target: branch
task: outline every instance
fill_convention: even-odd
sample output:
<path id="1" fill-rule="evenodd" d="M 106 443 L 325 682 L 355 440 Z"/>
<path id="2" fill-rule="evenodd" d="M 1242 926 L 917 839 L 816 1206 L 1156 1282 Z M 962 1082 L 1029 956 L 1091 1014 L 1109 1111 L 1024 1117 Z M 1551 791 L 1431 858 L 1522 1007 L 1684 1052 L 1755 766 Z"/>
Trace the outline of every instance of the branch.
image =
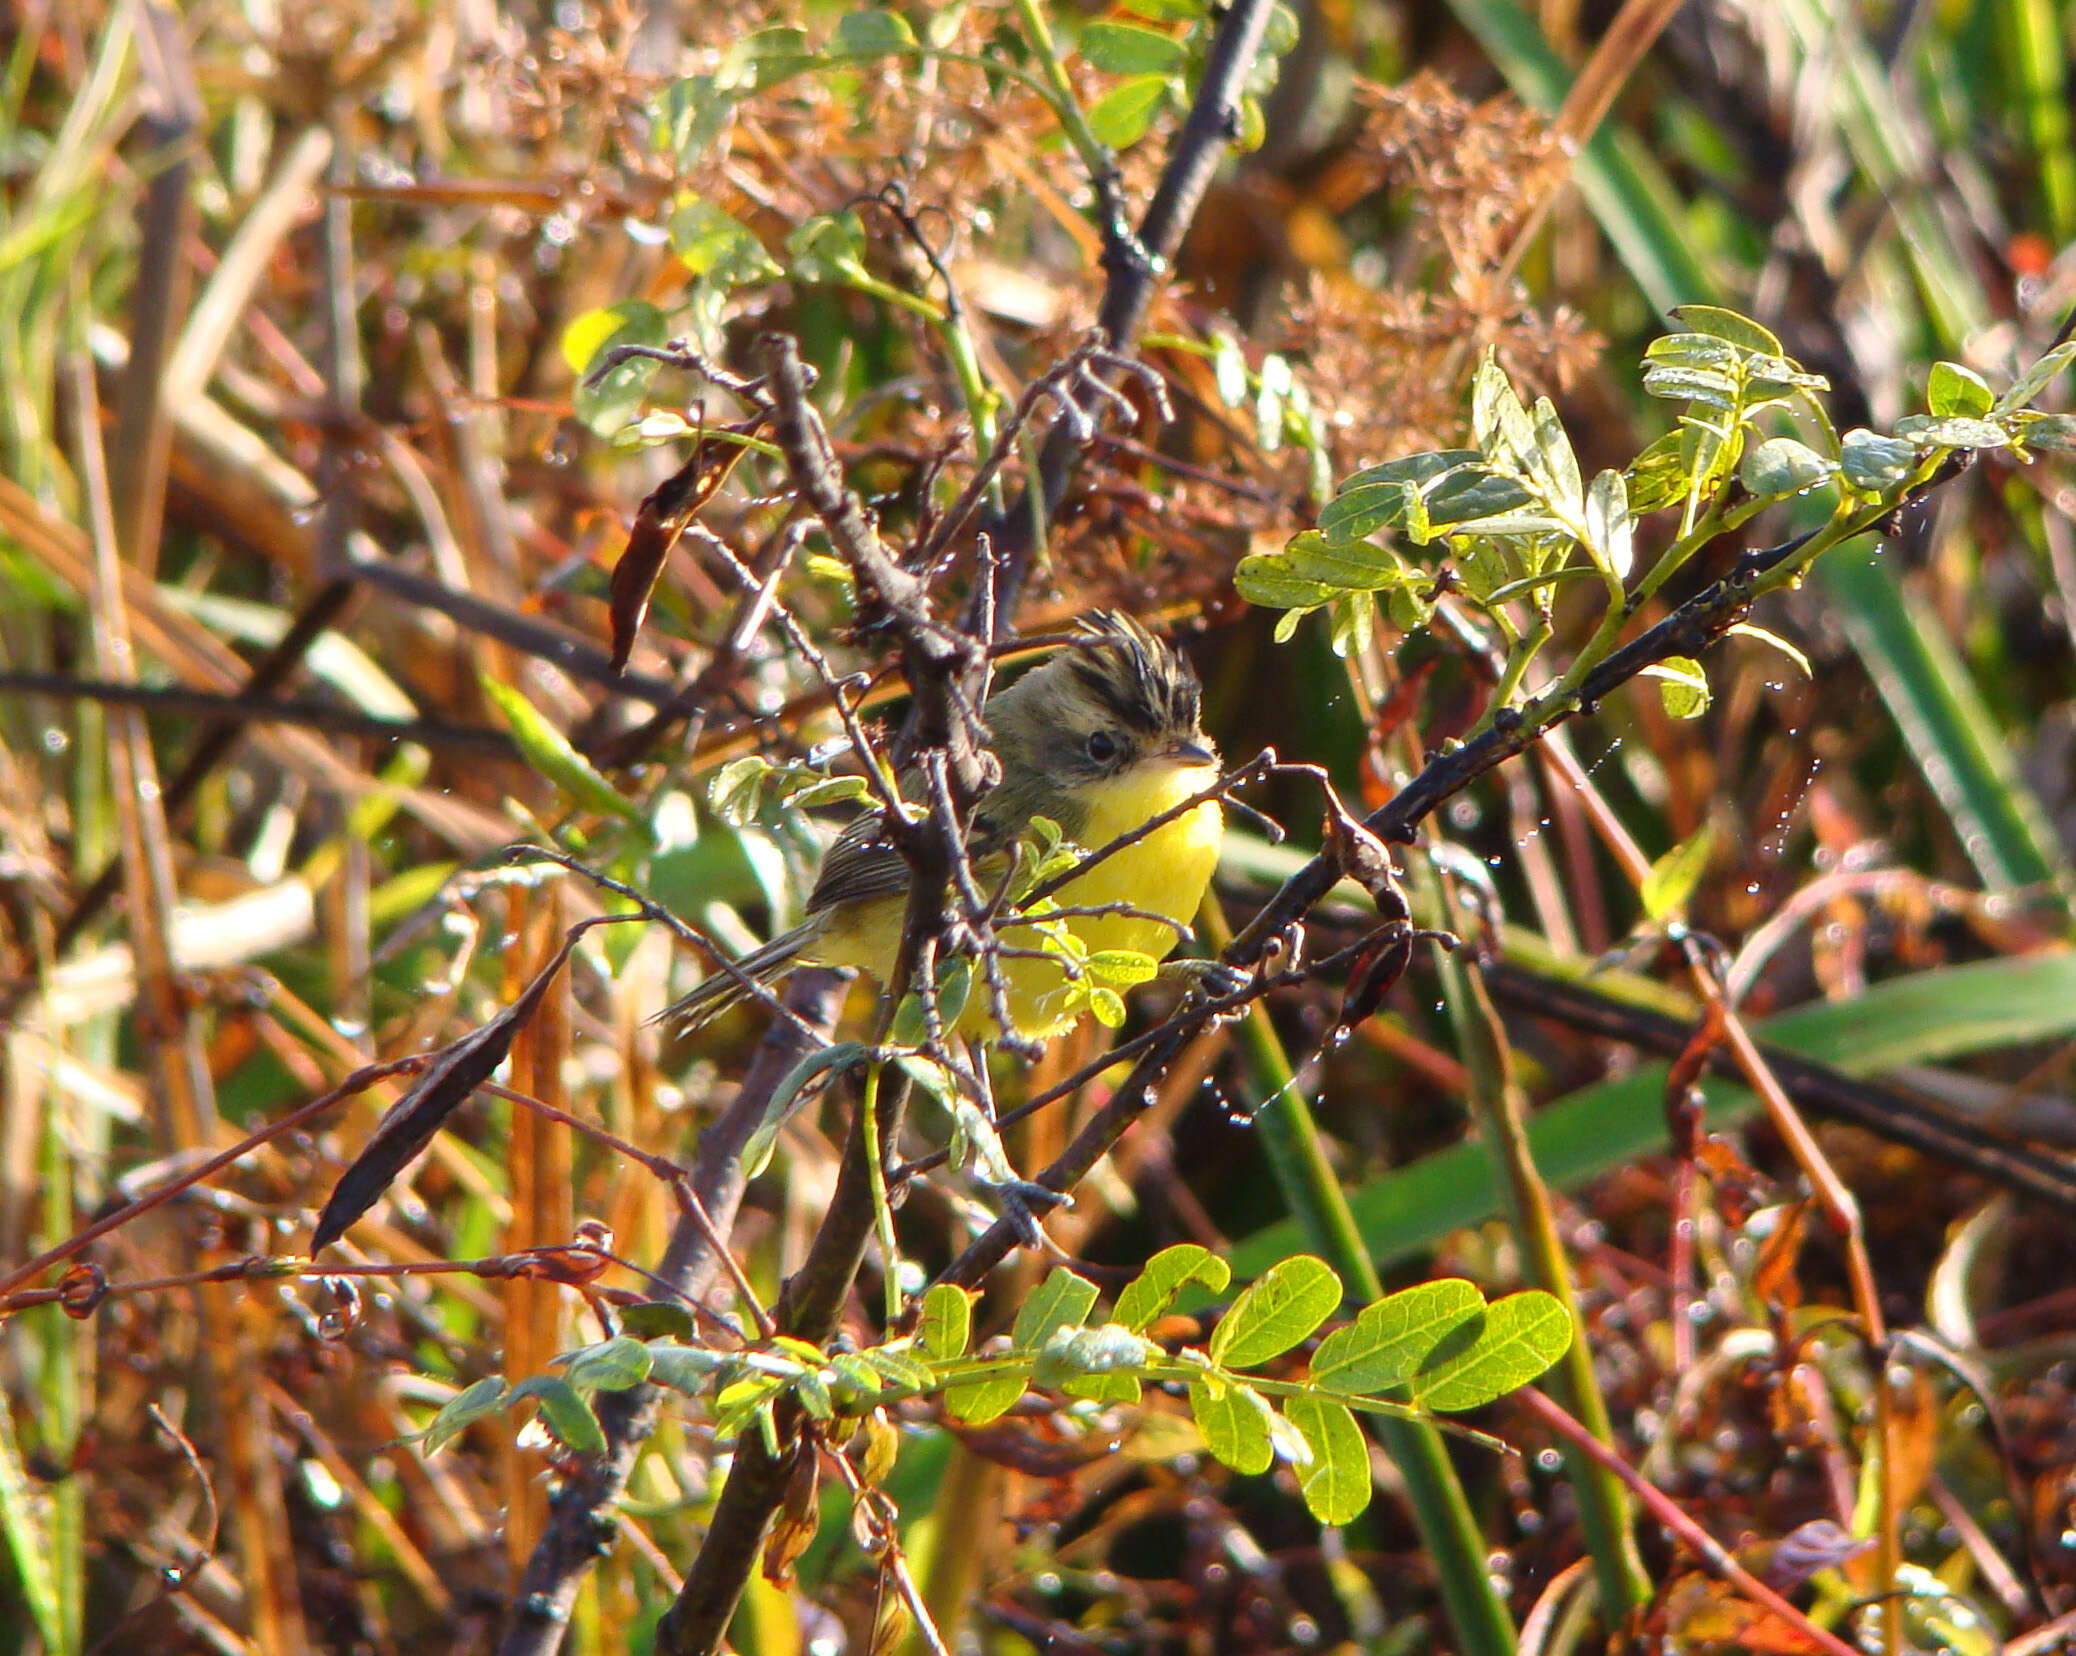
<path id="1" fill-rule="evenodd" d="M 1135 241 L 1119 235 L 1106 222 L 1104 262 L 1109 275 L 1097 322 L 1112 352 L 1127 353 L 1141 326 L 1158 285 L 1168 274 L 1226 148 L 1237 134 L 1241 93 L 1256 58 L 1274 0 L 1232 0 L 1211 45 L 1195 99 L 1174 144 Z M 1036 483 L 986 526 L 999 558 L 991 581 L 981 580 L 967 614 L 969 627 L 991 606 L 996 637 L 1009 630 L 1045 523 L 1056 513 L 1085 444 L 1063 422 L 1052 429 L 1041 452 Z"/>

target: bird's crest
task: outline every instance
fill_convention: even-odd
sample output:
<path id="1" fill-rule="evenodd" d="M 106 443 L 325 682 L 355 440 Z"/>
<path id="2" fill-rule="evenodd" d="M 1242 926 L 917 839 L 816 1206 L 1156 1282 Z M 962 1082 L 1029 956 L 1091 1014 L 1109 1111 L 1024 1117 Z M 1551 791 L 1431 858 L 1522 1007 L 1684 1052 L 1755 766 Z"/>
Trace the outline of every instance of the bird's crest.
<path id="1" fill-rule="evenodd" d="M 1173 730 L 1194 731 L 1199 727 L 1201 688 L 1194 667 L 1166 641 L 1150 632 L 1136 619 L 1119 611 L 1102 611 L 1076 622 L 1077 643 L 1066 669 L 1092 698 L 1132 728 L 1152 734 Z"/>

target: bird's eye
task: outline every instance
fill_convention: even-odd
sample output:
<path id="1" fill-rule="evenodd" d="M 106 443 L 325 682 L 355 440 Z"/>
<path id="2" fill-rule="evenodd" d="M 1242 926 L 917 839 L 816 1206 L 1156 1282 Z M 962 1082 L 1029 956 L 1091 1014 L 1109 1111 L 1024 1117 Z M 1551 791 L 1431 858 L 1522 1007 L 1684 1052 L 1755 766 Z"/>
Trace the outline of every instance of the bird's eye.
<path id="1" fill-rule="evenodd" d="M 1118 757 L 1119 745 L 1115 737 L 1106 731 L 1099 730 L 1090 734 L 1086 743 L 1086 750 L 1091 759 L 1099 763 L 1106 764 Z"/>

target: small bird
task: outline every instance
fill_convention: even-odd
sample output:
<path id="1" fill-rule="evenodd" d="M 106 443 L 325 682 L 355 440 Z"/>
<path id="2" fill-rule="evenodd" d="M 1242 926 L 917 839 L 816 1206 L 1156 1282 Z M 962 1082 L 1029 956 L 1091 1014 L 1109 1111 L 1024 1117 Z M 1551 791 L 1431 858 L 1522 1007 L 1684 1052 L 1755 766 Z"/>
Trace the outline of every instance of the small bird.
<path id="1" fill-rule="evenodd" d="M 1054 820 L 1068 839 L 1094 852 L 1210 787 L 1220 775 L 1218 752 L 1200 729 L 1200 683 L 1191 665 L 1168 644 L 1122 612 L 1100 612 L 1078 622 L 1076 642 L 989 698 L 983 710 L 1001 777 L 979 802 L 969 841 L 984 891 L 1007 870 L 1007 851 L 1039 815 Z M 880 813 L 868 812 L 848 826 L 826 853 L 800 924 L 735 962 L 736 972 L 767 985 L 799 964 L 862 968 L 884 984 L 898 954 L 910 880 L 909 864 L 883 837 Z M 1061 907 L 1130 906 L 1147 914 L 1081 915 L 1058 921 L 1091 953 L 1124 949 L 1162 960 L 1176 948 L 1182 932 L 1149 914 L 1189 924 L 1212 878 L 1224 829 L 1220 805 L 1211 799 L 1102 861 L 1056 892 Z M 1000 960 L 1011 1020 L 1023 1038 L 1048 1039 L 1081 1015 L 1071 977 L 1052 961 L 1007 954 Z M 662 1020 L 695 1026 L 749 995 L 740 977 L 725 971 L 708 978 L 661 1014 Z M 1000 1033 L 978 968 L 956 1029 L 984 1039 Z M 1017 923 L 1013 915 L 996 920 L 996 935 L 1007 950 L 1035 950 L 1043 941 L 1034 922 Z"/>

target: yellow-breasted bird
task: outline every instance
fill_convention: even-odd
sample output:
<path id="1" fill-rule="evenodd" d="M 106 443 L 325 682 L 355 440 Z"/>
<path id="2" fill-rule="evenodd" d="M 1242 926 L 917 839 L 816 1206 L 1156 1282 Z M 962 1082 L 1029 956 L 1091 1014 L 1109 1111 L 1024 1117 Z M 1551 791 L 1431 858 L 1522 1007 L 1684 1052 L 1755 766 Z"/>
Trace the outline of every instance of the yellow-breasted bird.
<path id="1" fill-rule="evenodd" d="M 982 712 L 1002 774 L 977 807 L 971 842 L 982 883 L 1006 869 L 1006 851 L 1039 815 L 1055 821 L 1069 840 L 1096 851 L 1209 787 L 1219 777 L 1219 756 L 1200 728 L 1200 685 L 1192 666 L 1167 643 L 1125 614 L 1104 611 L 1078 622 L 1078 640 L 989 698 Z M 884 838 L 879 812 L 867 812 L 847 827 L 825 855 L 800 924 L 735 962 L 738 973 L 767 984 L 799 964 L 864 968 L 884 984 L 898 953 L 910 880 L 910 866 Z M 1224 821 L 1217 801 L 1207 801 L 1097 864 L 1055 894 L 1061 907 L 1091 908 L 1120 904 L 1187 924 L 1199 907 L 1217 861 Z M 1060 1032 L 1078 1017 L 1071 979 L 1055 962 L 1006 954 L 1000 962 L 1017 1033 L 1040 1039 Z M 1146 915 L 1071 916 L 1061 922 L 1088 951 L 1129 950 L 1163 960 L 1177 946 L 1181 931 Z M 749 994 L 741 979 L 725 970 L 708 978 L 661 1015 L 666 1020 L 700 1024 Z M 998 1032 L 978 968 L 958 1028 L 983 1038 Z M 1035 949 L 1042 941 L 1032 924 L 998 920 L 996 933 L 1006 949 Z"/>

